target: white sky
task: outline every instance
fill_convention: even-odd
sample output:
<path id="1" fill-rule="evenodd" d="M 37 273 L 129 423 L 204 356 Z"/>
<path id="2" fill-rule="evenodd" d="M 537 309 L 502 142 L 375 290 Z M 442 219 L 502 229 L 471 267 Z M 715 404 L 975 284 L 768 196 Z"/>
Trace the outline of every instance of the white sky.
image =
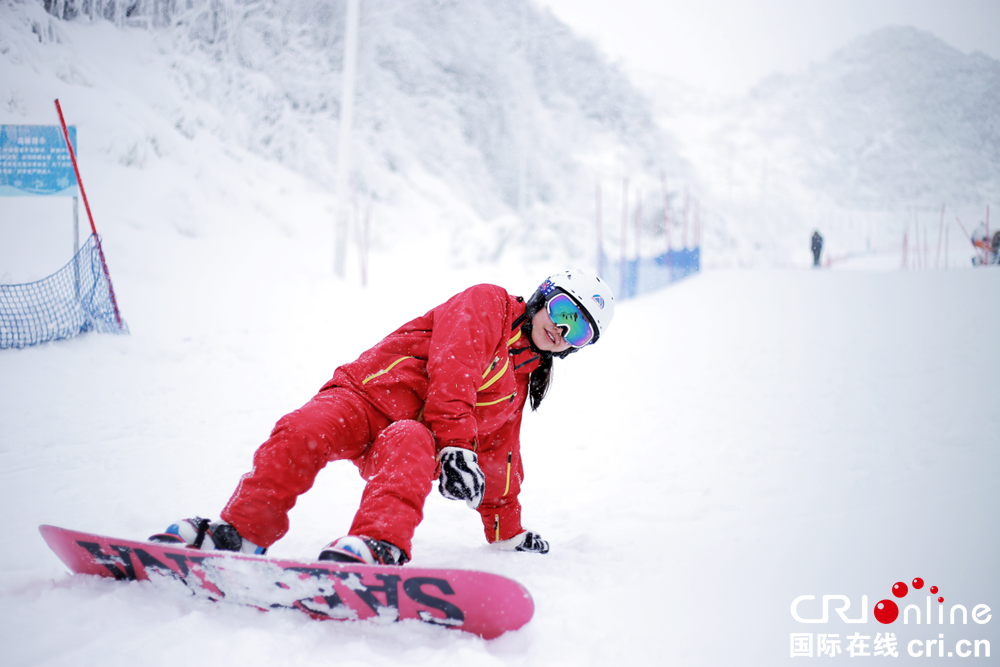
<path id="1" fill-rule="evenodd" d="M 776 72 L 794 73 L 805 70 L 811 62 L 820 62 L 851 39 L 889 25 L 906 25 L 929 31 L 963 52 L 981 51 L 1000 61 L 1000 0 L 537 0 L 580 34 L 591 39 L 628 72 L 659 72 L 706 90 L 730 94 L 742 94 L 762 78 Z"/>

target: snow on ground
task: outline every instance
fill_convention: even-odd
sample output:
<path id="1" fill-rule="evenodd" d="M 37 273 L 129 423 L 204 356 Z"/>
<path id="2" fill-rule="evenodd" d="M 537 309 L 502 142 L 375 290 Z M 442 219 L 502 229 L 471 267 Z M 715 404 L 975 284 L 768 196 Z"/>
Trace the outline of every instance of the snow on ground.
<path id="1" fill-rule="evenodd" d="M 305 401 L 339 363 L 425 307 L 410 295 L 382 286 L 364 290 L 323 277 L 279 279 L 292 304 L 234 303 L 229 322 L 204 317 L 221 291 L 180 271 L 160 283 L 160 298 L 143 300 L 141 278 L 123 270 L 115 276 L 133 335 L 84 337 L 0 354 L 2 517 L 0 624 L 6 665 L 167 664 L 186 658 L 242 664 L 435 664 L 460 658 L 463 664 L 775 664 L 789 656 L 789 632 L 878 632 L 869 610 L 896 582 L 918 576 L 939 587 L 948 602 L 998 607 L 997 555 L 998 431 L 995 345 L 1000 272 L 966 270 L 946 272 L 767 270 L 706 273 L 662 292 L 621 304 L 613 329 L 603 343 L 559 364 L 547 404 L 525 423 L 525 523 L 553 542 L 549 556 L 492 553 L 484 544 L 476 514 L 433 493 L 415 540 L 414 565 L 484 569 L 515 578 L 530 589 L 538 608 L 531 624 L 494 642 L 408 623 L 393 627 L 315 622 L 288 612 L 267 613 L 162 596 L 143 584 L 123 584 L 70 575 L 36 534 L 41 522 L 126 537 L 143 537 L 184 516 L 218 512 L 275 419 Z M 293 512 L 293 529 L 273 555 L 308 558 L 348 527 L 363 486 L 352 465 L 331 464 Z M 803 626 L 790 619 L 789 604 L 803 594 L 851 596 L 853 616 L 868 595 L 868 625 Z M 894 626 L 900 639 L 998 639 L 995 622 L 967 627 Z M 248 272 L 246 253 L 212 252 L 216 275 Z M 181 267 L 200 261 L 196 246 L 180 236 L 163 250 Z M 434 274 L 427 283 L 463 287 L 474 276 Z M 819 606 L 801 605 L 802 615 L 819 616 Z"/>
<path id="2" fill-rule="evenodd" d="M 524 629 L 492 641 L 410 622 L 391 626 L 316 622 L 290 612 L 264 612 L 164 595 L 150 587 L 70 575 L 42 541 L 36 526 L 44 523 L 139 539 L 182 517 L 218 513 L 276 419 L 305 402 L 343 363 L 401 324 L 474 282 L 497 282 L 524 294 L 559 267 L 506 260 L 454 271 L 425 223 L 395 252 L 372 255 L 369 287 L 361 288 L 354 258 L 345 281 L 332 278 L 332 198 L 304 178 L 228 145 L 176 140 L 136 101 L 90 70 L 86 86 L 41 67 L 2 122 L 54 122 L 48 107 L 56 96 L 79 129 L 82 170 L 130 336 L 93 335 L 0 354 L 0 636 L 4 665 L 163 665 L 189 662 L 249 665 L 605 665 L 609 664 L 774 665 L 790 659 L 790 633 L 838 634 L 846 661 L 850 636 L 895 633 L 900 662 L 913 662 L 906 645 L 944 635 L 950 652 L 960 639 L 998 641 L 997 623 L 879 625 L 870 612 L 896 582 L 922 577 L 951 604 L 1000 610 L 1000 582 L 995 575 L 1000 477 L 998 361 L 1000 269 L 968 269 L 969 252 L 952 239 L 950 271 L 900 271 L 898 254 L 836 262 L 832 271 L 797 268 L 707 272 L 661 292 L 623 303 L 605 341 L 557 364 L 553 391 L 539 412 L 525 417 L 524 522 L 553 543 L 549 556 L 497 553 L 485 547 L 477 514 L 432 492 L 414 543 L 414 566 L 478 568 L 515 578 L 532 591 L 537 615 Z M 11 282 L 46 276 L 70 258 L 69 205 L 0 200 L 0 276 Z M 293 511 L 291 532 L 272 549 L 275 556 L 308 558 L 348 528 L 363 487 L 353 465 L 330 465 Z M 848 595 L 853 619 L 867 599 L 867 624 L 801 624 L 792 619 L 789 605 L 800 595 L 818 596 L 797 608 L 806 619 L 820 617 L 822 595 Z M 142 163 L 120 159 L 148 128 L 160 141 Z M 432 222 L 434 211 L 376 209 L 375 215 L 410 216 Z M 910 593 L 920 609 L 927 596 Z"/>

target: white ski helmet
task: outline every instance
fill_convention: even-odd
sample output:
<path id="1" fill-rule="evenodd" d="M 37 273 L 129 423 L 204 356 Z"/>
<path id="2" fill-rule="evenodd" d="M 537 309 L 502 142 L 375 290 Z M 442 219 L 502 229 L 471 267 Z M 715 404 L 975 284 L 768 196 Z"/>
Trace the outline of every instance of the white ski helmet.
<path id="1" fill-rule="evenodd" d="M 573 298 L 591 320 L 596 330 L 596 334 L 591 344 L 597 341 L 606 331 L 614 315 L 614 297 L 607 283 L 594 273 L 584 269 L 573 269 L 551 275 L 537 288 L 546 300 L 560 290 Z"/>

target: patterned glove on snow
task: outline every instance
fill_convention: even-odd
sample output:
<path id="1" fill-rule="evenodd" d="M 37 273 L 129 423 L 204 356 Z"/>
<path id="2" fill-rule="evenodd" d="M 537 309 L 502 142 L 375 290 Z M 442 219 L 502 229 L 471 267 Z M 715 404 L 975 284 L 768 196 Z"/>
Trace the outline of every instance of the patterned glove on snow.
<path id="1" fill-rule="evenodd" d="M 485 476 L 478 464 L 478 458 L 476 453 L 469 450 L 456 447 L 447 447 L 441 450 L 440 459 L 441 467 L 439 479 L 439 490 L 444 497 L 453 500 L 465 500 L 468 506 L 473 509 L 478 508 L 483 499 L 485 487 Z"/>
<path id="2" fill-rule="evenodd" d="M 517 551 L 544 554 L 549 553 L 549 545 L 547 541 L 540 538 L 537 533 L 526 531 L 507 540 L 503 540 L 495 542 L 491 545 L 495 548 L 506 551 Z"/>

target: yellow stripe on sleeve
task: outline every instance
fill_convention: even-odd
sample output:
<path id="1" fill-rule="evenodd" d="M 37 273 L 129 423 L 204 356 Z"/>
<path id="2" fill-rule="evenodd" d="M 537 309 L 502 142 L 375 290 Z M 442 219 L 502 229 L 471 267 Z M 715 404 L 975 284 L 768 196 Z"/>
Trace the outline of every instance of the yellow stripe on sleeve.
<path id="1" fill-rule="evenodd" d="M 403 356 L 395 361 L 385 368 L 369 376 L 362 381 L 362 385 L 366 384 L 370 381 L 378 377 L 387 373 L 393 369 L 396 365 L 403 361 L 407 359 L 411 359 L 416 358 L 411 356 Z"/>
<path id="2" fill-rule="evenodd" d="M 511 358 L 507 357 L 505 363 L 501 369 L 489 380 L 483 385 L 479 387 L 477 391 L 482 391 L 488 388 L 503 376 L 509 366 Z"/>
<path id="3" fill-rule="evenodd" d="M 481 407 L 494 405 L 512 399 L 516 396 L 516 392 L 495 400 L 486 402 L 477 402 L 475 407 Z"/>

